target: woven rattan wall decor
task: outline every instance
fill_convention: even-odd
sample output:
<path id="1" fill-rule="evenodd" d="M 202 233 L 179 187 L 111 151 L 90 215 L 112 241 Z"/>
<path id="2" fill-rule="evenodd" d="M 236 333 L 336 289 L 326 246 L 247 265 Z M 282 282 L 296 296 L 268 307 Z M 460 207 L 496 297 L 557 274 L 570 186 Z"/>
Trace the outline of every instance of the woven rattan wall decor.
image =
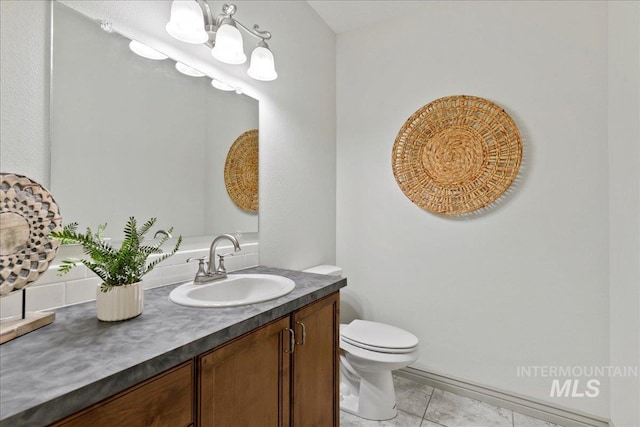
<path id="1" fill-rule="evenodd" d="M 62 230 L 62 219 L 57 205 L 50 193 L 39 184 L 22 175 L 0 172 L 0 295 L 4 296 L 10 293 L 21 289 L 33 282 L 46 271 L 50 262 L 56 255 L 60 242 L 48 238 L 49 232 Z"/>
<path id="2" fill-rule="evenodd" d="M 224 174 L 224 180 L 227 191 L 230 197 L 235 204 L 242 209 L 252 212 L 257 212 L 258 208 L 258 191 L 259 173 L 258 154 L 259 150 L 258 133 L 258 129 L 246 131 L 236 139 L 229 150 L 225 163 Z"/>
<path id="3" fill-rule="evenodd" d="M 393 174 L 401 190 L 411 201 L 425 210 L 444 215 L 462 215 L 487 207 L 501 197 L 517 176 L 522 160 L 522 139 L 516 123 L 499 105 L 480 97 L 462 95 L 440 98 L 422 107 L 411 116 L 400 130 L 393 145 L 392 160 Z"/>

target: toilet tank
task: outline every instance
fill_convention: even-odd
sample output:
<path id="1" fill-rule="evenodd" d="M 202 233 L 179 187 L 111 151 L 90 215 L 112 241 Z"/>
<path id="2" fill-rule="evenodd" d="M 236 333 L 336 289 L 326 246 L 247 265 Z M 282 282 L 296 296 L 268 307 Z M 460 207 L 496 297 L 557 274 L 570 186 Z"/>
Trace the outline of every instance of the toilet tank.
<path id="1" fill-rule="evenodd" d="M 319 265 L 303 270 L 304 272 L 334 276 L 341 276 L 343 271 L 340 267 L 333 265 Z"/>

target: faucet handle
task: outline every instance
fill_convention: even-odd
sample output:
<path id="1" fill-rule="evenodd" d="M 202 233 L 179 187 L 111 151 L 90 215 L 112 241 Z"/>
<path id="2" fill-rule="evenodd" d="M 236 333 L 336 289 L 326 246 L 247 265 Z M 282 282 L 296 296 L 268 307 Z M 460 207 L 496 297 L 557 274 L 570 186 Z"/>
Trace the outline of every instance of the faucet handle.
<path id="1" fill-rule="evenodd" d="M 186 260 L 187 263 L 195 260 L 199 261 L 198 270 L 195 276 L 194 281 L 195 282 L 200 282 L 204 280 L 207 276 L 206 272 L 205 271 L 205 261 L 206 261 L 208 257 L 206 256 L 202 256 L 204 257 L 191 257 Z"/>
<path id="2" fill-rule="evenodd" d="M 222 265 L 222 272 L 227 272 L 225 271 L 224 270 L 224 257 L 229 256 L 234 256 L 236 252 L 242 251 L 241 250 L 241 248 L 239 246 L 237 250 L 236 248 L 233 252 L 229 252 L 222 254 L 217 254 L 218 258 L 219 256 L 219 261 Z M 221 268 L 217 269 L 220 270 L 220 269 Z"/>
<path id="3" fill-rule="evenodd" d="M 227 273 L 226 268 L 224 264 L 224 257 L 229 255 L 233 256 L 235 254 L 231 253 L 228 253 L 224 254 L 218 254 L 218 267 L 216 270 L 216 274 L 225 274 Z"/>

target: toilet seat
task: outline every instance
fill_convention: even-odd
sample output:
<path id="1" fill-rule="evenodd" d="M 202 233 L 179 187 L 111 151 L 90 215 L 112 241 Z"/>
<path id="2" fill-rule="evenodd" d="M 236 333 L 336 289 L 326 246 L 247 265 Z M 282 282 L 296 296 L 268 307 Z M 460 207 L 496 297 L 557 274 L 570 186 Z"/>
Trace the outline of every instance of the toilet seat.
<path id="1" fill-rule="evenodd" d="M 415 351 L 416 347 L 402 348 L 393 348 L 379 347 L 357 342 L 347 339 L 343 337 L 342 341 L 356 347 L 367 350 L 375 352 L 394 354 L 406 354 Z"/>
<path id="2" fill-rule="evenodd" d="M 354 320 L 348 325 L 341 325 L 340 332 L 341 340 L 346 343 L 359 348 L 375 352 L 394 354 L 407 354 L 415 351 L 418 344 L 418 338 L 414 335 L 402 329 L 393 326 L 375 322 L 360 320 Z"/>
<path id="3" fill-rule="evenodd" d="M 386 364 L 400 364 L 404 367 L 416 361 L 418 352 L 417 347 L 412 353 L 392 353 L 368 350 L 351 344 L 343 340 L 340 340 L 340 348 L 349 358 L 353 356 L 365 361 Z"/>

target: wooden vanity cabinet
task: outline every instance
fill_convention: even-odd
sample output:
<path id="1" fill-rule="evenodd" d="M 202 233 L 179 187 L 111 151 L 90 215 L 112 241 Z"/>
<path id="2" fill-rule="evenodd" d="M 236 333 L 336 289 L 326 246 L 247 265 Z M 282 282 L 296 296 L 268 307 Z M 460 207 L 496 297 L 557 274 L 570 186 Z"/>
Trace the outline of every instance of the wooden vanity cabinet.
<path id="1" fill-rule="evenodd" d="M 292 315 L 292 327 L 294 328 L 297 342 L 292 358 L 292 385 L 291 402 L 292 426 L 303 427 L 339 426 L 339 294 L 335 293 L 299 310 Z"/>
<path id="2" fill-rule="evenodd" d="M 339 307 L 339 294 L 335 293 L 298 310 L 286 317 L 273 322 L 199 357 L 199 391 L 198 426 L 203 427 L 272 427 L 330 427 L 339 425 L 339 371 L 338 367 Z"/>
<path id="3" fill-rule="evenodd" d="M 330 427 L 339 425 L 339 293 L 337 292 L 295 311 L 289 315 L 261 327 L 165 372 L 160 374 L 55 423 L 54 427 L 108 427 L 124 425 L 128 427 L 189 427 Z"/>
<path id="4" fill-rule="evenodd" d="M 195 401 L 194 396 L 195 382 L 193 361 L 189 361 L 180 365 L 87 408 L 53 424 L 54 427 L 110 427 L 124 425 L 128 427 L 185 427 L 193 425 Z"/>
<path id="5" fill-rule="evenodd" d="M 199 357 L 199 390 L 198 425 L 204 427 L 221 426 L 289 426 L 288 406 L 289 400 L 289 359 L 284 347 L 283 332 L 289 328 L 289 318 L 283 318 L 258 329 L 206 354 Z"/>

